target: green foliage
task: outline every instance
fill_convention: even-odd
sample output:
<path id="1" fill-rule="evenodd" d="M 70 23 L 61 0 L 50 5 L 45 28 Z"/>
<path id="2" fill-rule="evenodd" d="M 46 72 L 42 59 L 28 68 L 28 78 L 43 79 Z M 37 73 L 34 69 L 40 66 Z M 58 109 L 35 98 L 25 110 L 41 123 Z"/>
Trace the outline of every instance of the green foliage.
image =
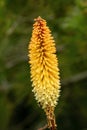
<path id="1" fill-rule="evenodd" d="M 61 96 L 59 102 L 59 104 L 56 109 L 56 113 L 58 128 L 60 130 L 65 130 L 63 129 L 72 130 L 87 130 L 87 88 L 86 90 L 87 83 L 87 0 L 66 0 L 68 1 L 62 0 L 55 1 L 51 0 L 43 1 L 45 0 L 25 0 L 27 1 L 21 0 L 0 0 L 0 130 L 28 130 L 30 129 L 35 130 L 44 125 L 45 123 L 45 118 L 46 118 L 44 113 L 34 99 L 34 96 L 32 92 L 28 60 L 28 45 L 31 34 L 32 29 L 33 19 L 39 16 L 47 20 L 48 24 L 49 25 L 56 42 L 58 59 L 59 59 L 59 64 L 61 79 Z"/>

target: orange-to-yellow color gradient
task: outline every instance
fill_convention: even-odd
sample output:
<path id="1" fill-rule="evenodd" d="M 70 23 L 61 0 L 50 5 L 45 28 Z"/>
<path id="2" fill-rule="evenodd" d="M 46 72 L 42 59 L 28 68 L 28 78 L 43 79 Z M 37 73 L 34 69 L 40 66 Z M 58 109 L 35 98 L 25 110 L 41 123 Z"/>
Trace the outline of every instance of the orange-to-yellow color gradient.
<path id="1" fill-rule="evenodd" d="M 31 77 L 32 81 L 33 91 L 35 94 L 36 99 L 41 105 L 43 109 L 50 105 L 51 106 L 55 107 L 56 106 L 59 95 L 60 89 L 59 71 L 58 66 L 58 61 L 55 53 L 56 53 L 55 43 L 51 34 L 51 32 L 47 26 L 46 23 L 46 21 L 40 17 L 39 16 L 36 20 L 35 18 L 35 22 L 33 26 L 33 30 L 31 40 L 29 46 L 29 60 L 31 71 Z"/>
<path id="2" fill-rule="evenodd" d="M 29 60 L 31 72 L 31 77 L 33 89 L 33 91 L 35 95 L 35 97 L 38 102 L 46 112 L 46 114 L 50 112 L 47 111 L 53 111 L 55 107 L 57 104 L 58 98 L 60 94 L 60 81 L 58 65 L 58 60 L 55 53 L 56 53 L 55 42 L 51 34 L 51 32 L 49 28 L 46 24 L 46 21 L 40 17 L 39 16 L 36 20 L 35 18 L 35 24 L 34 22 L 33 28 L 31 40 L 29 44 Z"/>

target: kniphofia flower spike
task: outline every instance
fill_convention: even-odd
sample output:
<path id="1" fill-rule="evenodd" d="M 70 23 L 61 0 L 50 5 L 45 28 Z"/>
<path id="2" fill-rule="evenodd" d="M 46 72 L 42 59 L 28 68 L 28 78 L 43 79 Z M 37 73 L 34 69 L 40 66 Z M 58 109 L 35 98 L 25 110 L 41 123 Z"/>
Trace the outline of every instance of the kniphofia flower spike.
<path id="1" fill-rule="evenodd" d="M 55 53 L 56 53 L 55 42 L 51 34 L 51 32 L 49 28 L 46 24 L 46 21 L 40 17 L 39 16 L 36 20 L 35 18 L 35 24 L 34 22 L 33 28 L 31 40 L 29 46 L 29 60 L 30 66 L 31 72 L 30 70 L 32 83 L 33 89 L 33 91 L 35 95 L 35 97 L 38 102 L 44 110 L 46 114 L 48 122 L 48 127 L 52 130 L 56 129 L 56 126 L 54 113 L 54 109 L 57 104 L 58 98 L 60 94 L 60 79 L 59 75 L 58 60 Z"/>

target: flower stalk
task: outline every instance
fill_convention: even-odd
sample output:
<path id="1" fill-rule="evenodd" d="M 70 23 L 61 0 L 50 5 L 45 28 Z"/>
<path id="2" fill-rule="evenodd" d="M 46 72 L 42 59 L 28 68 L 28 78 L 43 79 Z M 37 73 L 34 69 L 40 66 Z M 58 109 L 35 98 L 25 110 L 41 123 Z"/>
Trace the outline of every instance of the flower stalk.
<path id="1" fill-rule="evenodd" d="M 57 125 L 56 126 L 54 111 L 55 107 L 57 104 L 60 93 L 60 80 L 58 64 L 58 60 L 55 53 L 56 53 L 55 41 L 54 40 L 51 34 L 51 32 L 48 26 L 47 25 L 45 20 L 40 17 L 39 16 L 36 20 L 35 18 L 35 22 L 33 26 L 32 36 L 30 42 L 28 49 L 29 49 L 29 55 L 30 70 L 32 83 L 33 91 L 35 95 L 35 97 L 37 101 L 41 106 L 44 110 L 46 114 L 48 123 L 48 128 L 52 129 L 50 130 L 55 130 Z"/>

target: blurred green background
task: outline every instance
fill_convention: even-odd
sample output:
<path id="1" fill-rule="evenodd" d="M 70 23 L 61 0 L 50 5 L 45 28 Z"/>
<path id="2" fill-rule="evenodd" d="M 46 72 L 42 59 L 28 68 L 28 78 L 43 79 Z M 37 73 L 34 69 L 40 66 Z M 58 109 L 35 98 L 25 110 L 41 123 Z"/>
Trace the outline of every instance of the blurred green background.
<path id="1" fill-rule="evenodd" d="M 57 51 L 59 62 L 60 73 L 61 79 L 61 94 L 59 102 L 55 110 L 57 123 L 58 125 L 58 130 L 87 130 L 87 0 L 45 0 L 0 0 L 0 130 L 36 130 L 42 126 L 44 126 L 46 122 L 46 117 L 43 111 L 38 105 L 34 98 L 34 94 L 32 92 L 30 77 L 30 70 L 28 62 L 28 44 L 30 40 L 32 30 L 33 20 L 39 16 L 47 20 L 48 25 L 50 28 L 56 42 Z"/>

